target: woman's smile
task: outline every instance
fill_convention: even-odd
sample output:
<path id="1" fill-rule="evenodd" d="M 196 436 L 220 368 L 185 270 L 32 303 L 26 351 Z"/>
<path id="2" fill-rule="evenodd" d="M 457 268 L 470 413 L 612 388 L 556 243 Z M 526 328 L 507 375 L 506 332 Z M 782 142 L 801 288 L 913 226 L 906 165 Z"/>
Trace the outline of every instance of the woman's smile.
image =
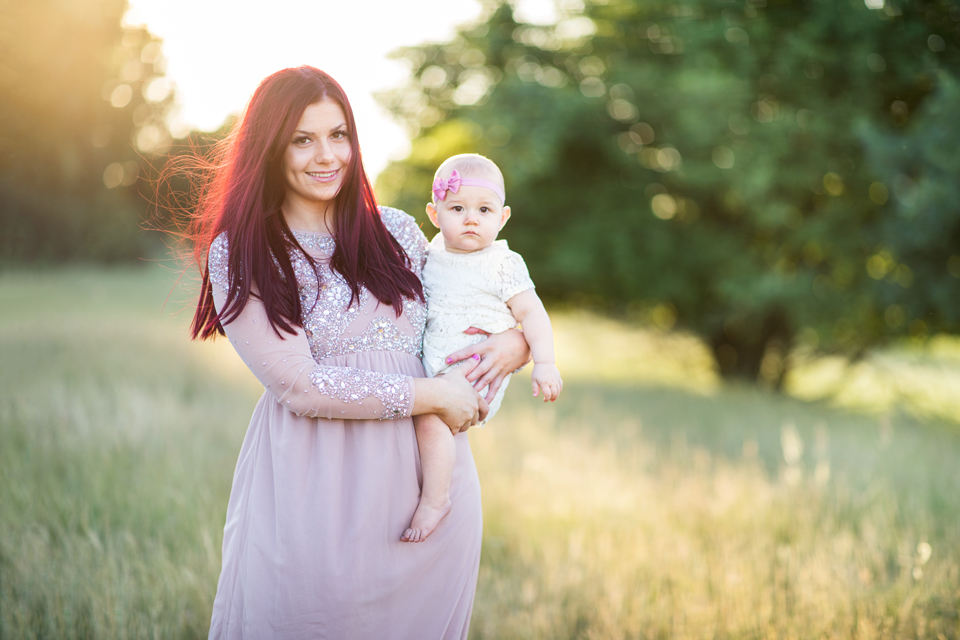
<path id="1" fill-rule="evenodd" d="M 334 171 L 318 172 L 305 172 L 310 176 L 318 181 L 325 182 L 329 182 L 336 178 L 340 170 L 339 169 Z"/>

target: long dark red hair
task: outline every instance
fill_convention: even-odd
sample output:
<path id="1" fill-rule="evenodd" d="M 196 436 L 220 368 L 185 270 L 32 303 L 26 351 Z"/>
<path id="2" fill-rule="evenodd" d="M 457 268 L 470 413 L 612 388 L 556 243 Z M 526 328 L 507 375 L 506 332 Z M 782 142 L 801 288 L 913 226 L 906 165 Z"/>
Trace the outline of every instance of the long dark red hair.
<path id="1" fill-rule="evenodd" d="M 381 302 L 392 306 L 399 317 L 404 299 L 423 299 L 422 285 L 410 269 L 409 257 L 382 223 L 371 184 L 363 169 L 353 111 L 341 86 L 328 74 L 309 66 L 281 70 L 262 81 L 229 136 L 217 148 L 209 178 L 202 187 L 189 235 L 193 241 L 194 256 L 203 275 L 199 301 L 191 327 L 192 338 L 204 339 L 224 334 L 223 325 L 237 319 L 252 294 L 261 300 L 274 331 L 294 333 L 301 322 L 302 308 L 290 255 L 293 250 L 302 252 L 320 278 L 315 261 L 301 248 L 280 212 L 286 190 L 281 167 L 284 153 L 307 106 L 328 99 L 338 102 L 346 116 L 352 156 L 333 206 L 332 231 L 337 243 L 330 264 L 350 285 L 353 300 L 358 300 L 362 286 Z M 226 302 L 219 313 L 215 310 L 207 258 L 212 241 L 226 231 L 229 250 L 229 285 Z"/>

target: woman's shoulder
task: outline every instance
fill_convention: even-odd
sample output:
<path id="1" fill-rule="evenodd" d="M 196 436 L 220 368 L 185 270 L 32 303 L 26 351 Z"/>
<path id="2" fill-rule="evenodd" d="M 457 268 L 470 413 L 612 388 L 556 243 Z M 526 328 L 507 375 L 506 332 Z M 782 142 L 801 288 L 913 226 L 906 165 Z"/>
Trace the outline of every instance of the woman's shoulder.
<path id="1" fill-rule="evenodd" d="M 225 231 L 217 236 L 211 244 L 208 252 L 207 263 L 210 280 L 215 283 L 225 288 L 229 280 L 228 269 L 229 271 L 229 247 L 228 243 L 227 232 Z"/>
<path id="2" fill-rule="evenodd" d="M 379 210 L 384 224 L 387 229 L 408 253 L 415 252 L 419 253 L 425 251 L 427 242 L 422 230 L 413 217 L 401 210 L 380 205 Z"/>
<path id="3" fill-rule="evenodd" d="M 228 251 L 228 235 L 227 231 L 224 231 L 215 237 L 210 246 L 210 253 L 218 252 L 224 252 Z"/>
<path id="4" fill-rule="evenodd" d="M 413 229 L 419 231 L 419 227 L 412 216 L 401 210 L 390 207 L 380 205 L 378 208 L 385 226 L 395 236 L 399 233 L 409 232 Z"/>

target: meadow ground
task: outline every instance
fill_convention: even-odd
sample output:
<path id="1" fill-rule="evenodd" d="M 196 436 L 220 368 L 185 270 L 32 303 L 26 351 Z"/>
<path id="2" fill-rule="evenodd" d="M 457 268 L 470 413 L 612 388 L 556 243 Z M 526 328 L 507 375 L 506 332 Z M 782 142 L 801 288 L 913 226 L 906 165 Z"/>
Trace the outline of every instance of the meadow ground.
<path id="1" fill-rule="evenodd" d="M 885 350 L 854 365 L 827 358 L 803 359 L 788 384 L 789 396 L 718 382 L 701 345 L 689 337 L 631 328 L 579 312 L 557 313 L 558 361 L 567 381 L 560 403 L 546 406 L 531 398 L 524 374 L 516 376 L 500 416 L 486 429 L 470 433 L 483 485 L 485 532 L 472 638 L 957 638 L 960 634 L 960 348 L 951 340 Z M 174 277 L 161 267 L 0 274 L 0 638 L 204 638 L 219 570 L 222 527 L 235 459 L 260 388 L 225 343 L 196 344 L 186 341 L 187 303 L 179 292 L 163 307 Z"/>

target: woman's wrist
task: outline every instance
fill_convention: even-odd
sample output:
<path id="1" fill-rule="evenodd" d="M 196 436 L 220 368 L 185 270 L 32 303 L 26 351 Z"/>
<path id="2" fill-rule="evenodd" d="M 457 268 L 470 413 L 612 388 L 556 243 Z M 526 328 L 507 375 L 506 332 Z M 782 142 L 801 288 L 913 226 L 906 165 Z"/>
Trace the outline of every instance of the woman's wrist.
<path id="1" fill-rule="evenodd" d="M 411 415 L 431 414 L 436 413 L 441 409 L 444 395 L 443 389 L 446 382 L 441 378 L 414 378 L 414 401 Z"/>

